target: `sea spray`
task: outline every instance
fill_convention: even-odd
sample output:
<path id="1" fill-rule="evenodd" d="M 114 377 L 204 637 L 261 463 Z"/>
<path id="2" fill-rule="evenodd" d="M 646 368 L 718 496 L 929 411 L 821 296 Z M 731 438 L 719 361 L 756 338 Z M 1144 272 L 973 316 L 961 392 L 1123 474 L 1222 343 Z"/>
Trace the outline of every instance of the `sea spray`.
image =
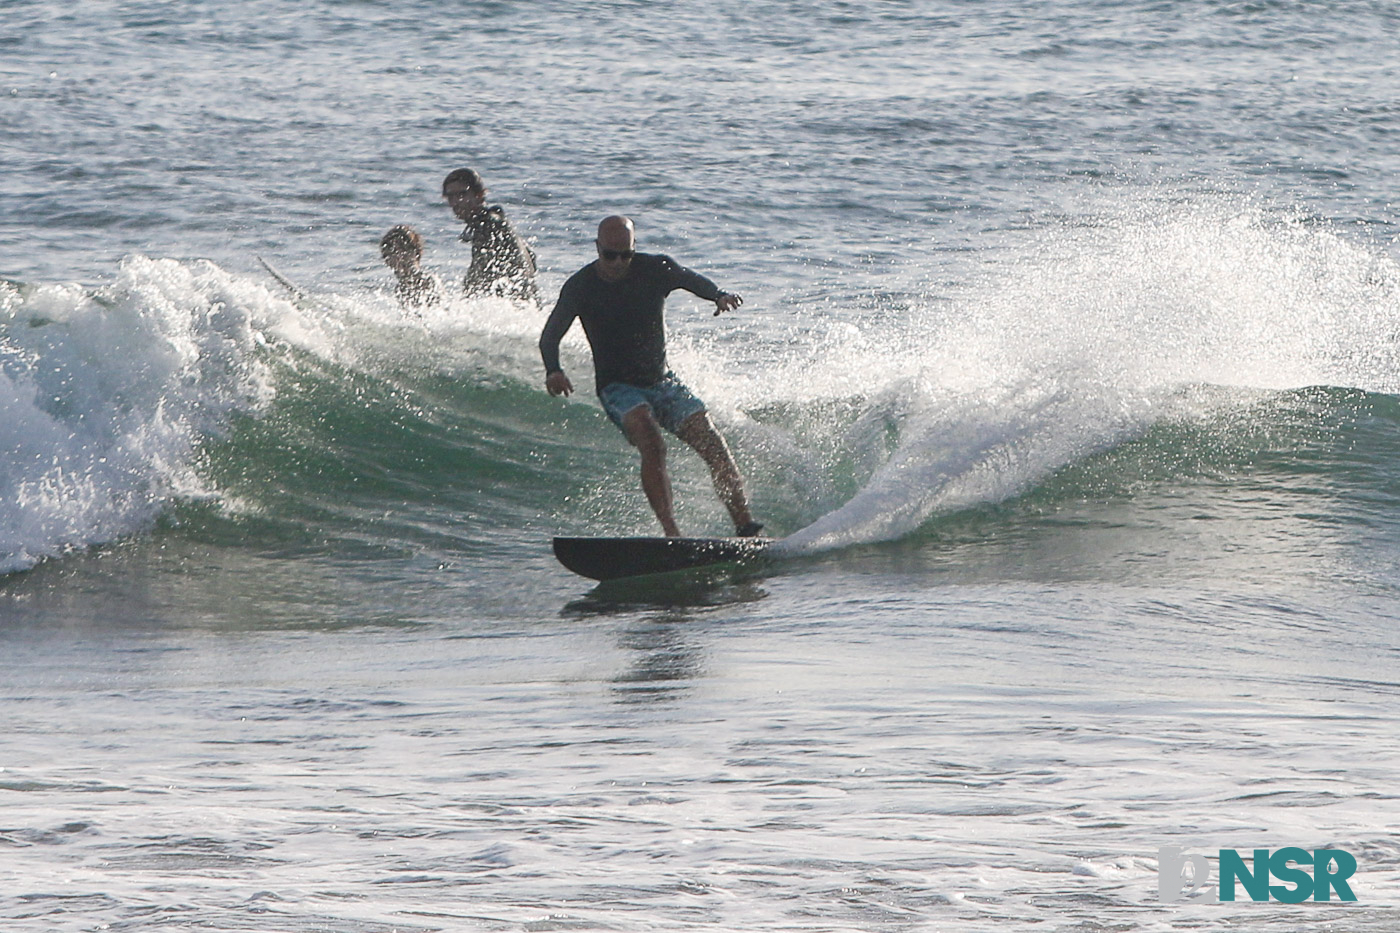
<path id="1" fill-rule="evenodd" d="M 273 398 L 272 382 L 261 348 L 268 341 L 263 329 L 275 318 L 287 326 L 296 311 L 261 288 L 237 280 L 210 263 L 186 264 L 135 257 L 123 263 L 113 284 L 92 291 L 72 286 L 6 286 L 0 293 L 0 552 L 0 570 L 10 572 L 67 549 L 110 541 L 148 525 L 173 497 L 209 494 L 196 470 L 201 438 L 222 428 L 231 412 L 257 412 Z"/>
<path id="2" fill-rule="evenodd" d="M 1090 224 L 1054 228 L 962 298 L 902 331 L 850 342 L 849 353 L 814 357 L 799 366 L 805 385 L 849 386 L 854 372 L 863 380 L 869 406 L 882 407 L 899 398 L 898 441 L 857 494 L 786 541 L 792 550 L 815 550 L 903 537 L 937 514 L 1016 495 L 1072 462 L 1136 436 L 1163 419 L 1212 416 L 1217 407 L 1202 407 L 1194 386 L 1230 386 L 1243 391 L 1215 394 L 1216 405 L 1258 400 L 1258 390 L 1281 390 L 1316 384 L 1393 391 L 1400 383 L 1398 272 L 1389 260 L 1322 227 L 1269 217 L 1257 207 L 1213 202 L 1165 209 L 1133 209 Z"/>

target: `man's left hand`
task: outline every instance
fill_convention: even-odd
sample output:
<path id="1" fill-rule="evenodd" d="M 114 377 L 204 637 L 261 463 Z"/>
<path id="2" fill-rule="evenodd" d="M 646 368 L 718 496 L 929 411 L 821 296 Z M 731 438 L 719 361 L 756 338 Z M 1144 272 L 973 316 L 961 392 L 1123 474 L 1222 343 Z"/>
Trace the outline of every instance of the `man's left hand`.
<path id="1" fill-rule="evenodd" d="M 733 310 L 739 307 L 743 302 L 742 297 L 736 294 L 722 292 L 715 301 L 716 307 L 715 317 L 723 312 Z"/>

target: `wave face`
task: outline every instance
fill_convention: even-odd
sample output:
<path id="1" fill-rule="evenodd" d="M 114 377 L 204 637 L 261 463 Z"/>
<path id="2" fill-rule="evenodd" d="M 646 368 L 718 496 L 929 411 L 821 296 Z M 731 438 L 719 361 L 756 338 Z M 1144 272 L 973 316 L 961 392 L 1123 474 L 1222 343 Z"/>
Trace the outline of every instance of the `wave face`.
<path id="1" fill-rule="evenodd" d="M 1099 215 L 1097 223 L 1053 228 L 960 292 L 889 314 L 801 307 L 703 332 L 673 323 L 673 364 L 709 403 L 749 476 L 758 510 L 793 551 L 808 552 L 904 538 L 948 515 L 1048 489 L 1079 497 L 1071 478 L 1123 467 L 1168 479 L 1155 465 L 1212 470 L 1287 444 L 1307 446 L 1318 431 L 1353 448 L 1333 468 L 1354 481 L 1356 457 L 1376 473 L 1363 498 L 1389 486 L 1395 450 L 1385 431 L 1353 436 L 1348 426 L 1396 418 L 1389 396 L 1397 388 L 1396 269 L 1382 255 L 1302 220 L 1279 220 L 1247 205 L 1213 202 Z M 543 395 L 534 345 L 539 316 L 505 302 L 452 303 L 423 315 L 405 314 L 377 292 L 328 292 L 293 302 L 278 285 L 229 273 L 214 265 L 137 257 L 124 262 L 113 284 L 99 289 L 9 284 L 1 291 L 0 376 L 5 408 L 0 568 L 11 572 L 53 555 L 142 533 L 164 516 L 226 539 L 243 534 L 309 542 L 320 534 L 367 547 L 487 547 L 505 533 L 652 533 L 628 451 L 586 392 L 565 403 Z M 697 461 L 673 456 L 683 526 L 722 532 L 724 519 Z M 587 350 L 576 332 L 565 343 L 565 361 L 579 384 L 587 384 Z M 1136 480 L 1127 475 L 1115 494 L 1130 495 Z"/>

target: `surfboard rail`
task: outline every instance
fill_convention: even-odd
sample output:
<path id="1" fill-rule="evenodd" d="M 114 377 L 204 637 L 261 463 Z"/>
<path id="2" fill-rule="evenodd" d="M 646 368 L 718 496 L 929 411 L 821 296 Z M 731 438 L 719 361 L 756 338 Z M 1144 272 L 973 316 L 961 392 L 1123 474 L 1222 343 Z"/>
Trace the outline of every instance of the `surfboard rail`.
<path id="1" fill-rule="evenodd" d="M 306 293 L 281 272 L 261 256 L 254 256 L 257 260 L 276 281 L 288 290 L 297 301 L 303 301 L 307 299 Z"/>
<path id="2" fill-rule="evenodd" d="M 553 552 L 562 565 L 576 574 L 599 581 L 604 581 L 684 570 L 727 563 L 743 563 L 760 559 L 773 540 L 765 538 L 627 537 L 561 537 L 553 538 Z"/>

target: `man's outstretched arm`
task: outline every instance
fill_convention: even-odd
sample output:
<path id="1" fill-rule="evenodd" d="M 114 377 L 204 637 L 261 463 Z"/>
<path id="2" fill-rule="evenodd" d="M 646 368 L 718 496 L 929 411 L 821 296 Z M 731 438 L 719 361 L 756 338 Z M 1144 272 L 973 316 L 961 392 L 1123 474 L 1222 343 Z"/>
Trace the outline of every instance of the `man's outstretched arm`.
<path id="1" fill-rule="evenodd" d="M 686 290 L 705 300 L 714 302 L 716 306 L 715 315 L 736 309 L 744 302 L 741 296 L 723 291 L 711 280 L 703 275 L 681 265 L 668 257 L 663 257 L 669 268 L 672 290 L 679 288 Z"/>

